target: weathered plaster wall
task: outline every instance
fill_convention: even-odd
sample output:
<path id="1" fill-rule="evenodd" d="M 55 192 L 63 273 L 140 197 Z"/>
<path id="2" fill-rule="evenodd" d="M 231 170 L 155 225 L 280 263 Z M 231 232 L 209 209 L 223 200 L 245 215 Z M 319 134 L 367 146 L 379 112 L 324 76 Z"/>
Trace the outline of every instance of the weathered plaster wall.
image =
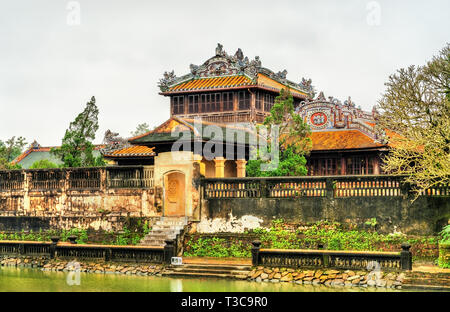
<path id="1" fill-rule="evenodd" d="M 371 218 L 377 218 L 377 230 L 383 233 L 390 233 L 397 231 L 407 234 L 437 234 L 450 218 L 450 201 L 448 197 L 421 197 L 411 203 L 411 198 L 395 197 L 377 197 L 369 198 L 365 197 L 333 198 L 322 197 L 316 198 L 309 197 L 296 199 L 246 198 L 210 199 L 204 202 L 202 213 L 202 221 L 197 227 L 200 231 L 211 232 L 211 228 L 220 229 L 225 228 L 231 232 L 242 232 L 243 227 L 252 228 L 256 223 L 246 221 L 261 219 L 260 227 L 269 227 L 273 219 L 282 219 L 294 223 L 307 223 L 325 220 L 335 221 L 343 223 L 352 223 L 362 228 L 367 220 Z"/>
<path id="2" fill-rule="evenodd" d="M 39 230 L 39 228 L 46 229 L 69 229 L 74 227 L 87 229 L 120 230 L 124 220 L 128 217 L 153 217 L 161 215 L 154 206 L 154 194 L 153 189 L 109 189 L 107 190 L 61 191 L 19 192 L 0 192 L 0 230 L 5 231 L 27 229 Z"/>
<path id="3" fill-rule="evenodd" d="M 193 182 L 194 172 L 194 157 L 192 152 L 183 152 L 174 152 L 160 153 L 155 158 L 154 182 L 156 187 L 159 187 L 167 193 L 166 179 L 167 175 L 174 172 L 179 172 L 185 175 L 184 194 L 185 216 L 193 216 L 198 205 L 198 195 Z M 163 215 L 165 215 L 164 209 L 168 209 L 167 199 L 163 195 Z"/>

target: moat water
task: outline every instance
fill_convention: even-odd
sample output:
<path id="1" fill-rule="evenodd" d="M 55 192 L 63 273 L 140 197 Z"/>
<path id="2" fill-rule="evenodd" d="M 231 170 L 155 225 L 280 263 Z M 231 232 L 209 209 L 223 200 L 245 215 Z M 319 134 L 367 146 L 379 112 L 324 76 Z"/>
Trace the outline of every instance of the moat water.
<path id="1" fill-rule="evenodd" d="M 95 274 L 81 273 L 77 276 L 68 272 L 50 272 L 37 269 L 31 269 L 8 267 L 0 267 L 0 292 L 7 292 L 184 292 L 307 292 L 341 292 L 345 291 L 356 292 L 398 292 L 403 290 L 377 288 L 369 287 L 365 288 L 355 287 L 335 287 L 303 285 L 288 283 L 259 283 L 255 282 L 208 278 L 177 278 L 150 276 L 142 276 L 111 274 Z"/>

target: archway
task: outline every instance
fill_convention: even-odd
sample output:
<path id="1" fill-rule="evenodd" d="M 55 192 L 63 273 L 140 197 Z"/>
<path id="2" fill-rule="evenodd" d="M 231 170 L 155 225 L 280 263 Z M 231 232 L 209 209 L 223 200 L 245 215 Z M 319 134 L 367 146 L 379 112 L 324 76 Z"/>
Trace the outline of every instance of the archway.
<path id="1" fill-rule="evenodd" d="M 185 174 L 180 172 L 171 172 L 166 174 L 164 178 L 165 195 L 164 208 L 164 216 L 185 216 L 185 205 L 186 201 L 185 196 Z"/>

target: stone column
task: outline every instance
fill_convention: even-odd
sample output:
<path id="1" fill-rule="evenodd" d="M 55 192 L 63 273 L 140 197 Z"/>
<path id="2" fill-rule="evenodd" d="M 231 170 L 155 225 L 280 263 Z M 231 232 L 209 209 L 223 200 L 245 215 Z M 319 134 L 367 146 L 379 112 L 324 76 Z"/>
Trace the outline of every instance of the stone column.
<path id="1" fill-rule="evenodd" d="M 237 177 L 245 177 L 246 175 L 246 165 L 247 161 L 244 159 L 239 159 L 234 162 L 236 162 L 237 170 Z"/>
<path id="2" fill-rule="evenodd" d="M 199 164 L 200 172 L 201 175 L 206 176 L 206 169 L 205 164 L 206 163 L 202 162 L 202 156 L 197 154 L 194 154 L 194 161 L 198 163 Z"/>
<path id="3" fill-rule="evenodd" d="M 218 157 L 214 159 L 215 165 L 215 177 L 218 178 L 223 178 L 224 176 L 225 159 L 222 157 Z"/>
<path id="4" fill-rule="evenodd" d="M 376 157 L 372 158 L 373 160 L 373 174 L 378 175 L 380 174 L 380 171 L 379 160 L 378 156 L 374 156 Z"/>

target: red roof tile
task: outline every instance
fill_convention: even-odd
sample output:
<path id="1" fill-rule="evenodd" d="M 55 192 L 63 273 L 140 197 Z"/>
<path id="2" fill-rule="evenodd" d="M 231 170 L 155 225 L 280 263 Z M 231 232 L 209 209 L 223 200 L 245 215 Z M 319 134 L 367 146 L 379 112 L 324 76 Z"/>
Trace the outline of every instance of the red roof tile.
<path id="1" fill-rule="evenodd" d="M 313 145 L 312 149 L 313 151 L 324 150 L 359 149 L 364 148 L 382 147 L 386 145 L 384 145 L 376 142 L 371 138 L 358 130 L 343 130 L 341 131 L 322 131 L 312 132 L 311 137 Z"/>

